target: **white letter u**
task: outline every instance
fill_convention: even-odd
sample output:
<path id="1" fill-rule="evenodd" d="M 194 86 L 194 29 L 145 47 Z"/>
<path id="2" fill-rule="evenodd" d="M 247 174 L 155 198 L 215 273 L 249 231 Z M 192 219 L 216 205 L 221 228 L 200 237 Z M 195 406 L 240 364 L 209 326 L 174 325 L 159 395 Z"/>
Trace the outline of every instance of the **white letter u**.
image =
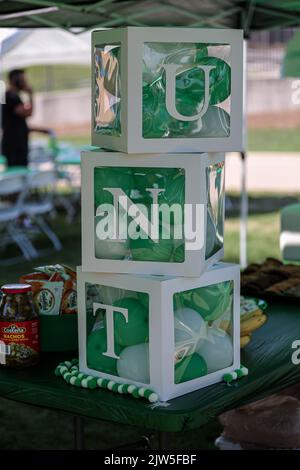
<path id="1" fill-rule="evenodd" d="M 203 65 L 196 65 L 197 68 L 203 70 L 204 74 L 204 102 L 202 108 L 198 114 L 191 116 L 185 116 L 178 112 L 176 108 L 176 74 L 180 66 L 180 72 L 191 68 L 191 65 L 186 66 L 182 66 L 175 64 L 164 64 L 163 67 L 165 69 L 166 77 L 166 108 L 168 112 L 171 116 L 177 120 L 186 121 L 193 121 L 197 120 L 201 121 L 201 119 L 205 114 L 208 108 L 210 95 L 209 92 L 209 75 L 211 70 L 215 68 L 215 66 Z"/>

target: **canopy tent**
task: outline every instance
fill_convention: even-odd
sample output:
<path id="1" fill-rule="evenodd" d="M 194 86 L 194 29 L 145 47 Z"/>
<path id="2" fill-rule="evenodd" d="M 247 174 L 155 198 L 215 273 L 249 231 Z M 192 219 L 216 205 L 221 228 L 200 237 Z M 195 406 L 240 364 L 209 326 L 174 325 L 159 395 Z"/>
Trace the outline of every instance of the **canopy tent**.
<path id="1" fill-rule="evenodd" d="M 300 30 L 298 30 L 288 44 L 286 50 L 282 66 L 282 77 L 300 77 Z"/>
<path id="2" fill-rule="evenodd" d="M 39 27 L 60 27 L 68 30 L 79 27 L 82 31 L 90 29 L 115 27 L 128 25 L 135 26 L 173 26 L 242 28 L 246 39 L 251 30 L 264 30 L 279 27 L 288 27 L 300 25 L 300 0 L 236 0 L 167 0 L 162 1 L 146 0 L 133 1 L 127 0 L 69 0 L 65 1 L 57 0 L 53 2 L 48 0 L 0 0 L 0 27 L 34 28 Z M 247 261 L 246 250 L 247 219 L 248 211 L 247 204 L 245 152 L 242 152 L 241 222 L 240 241 L 240 265 L 245 266 Z"/>
<path id="3" fill-rule="evenodd" d="M 76 36 L 66 31 L 59 29 L 50 30 L 49 28 L 42 28 L 40 29 L 20 30 L 3 41 L 1 51 L 1 67 L 3 71 L 9 70 L 17 65 L 22 68 L 34 65 L 71 64 L 90 64 L 90 48 L 87 43 Z"/>
<path id="4" fill-rule="evenodd" d="M 164 1 L 146 0 L 133 1 L 123 0 L 57 0 L 53 1 L 45 0 L 0 0 L 0 27 L 16 27 L 23 28 L 46 27 L 61 27 L 67 29 L 74 27 L 82 27 L 87 29 L 99 27 L 113 27 L 126 25 L 139 26 L 151 25 L 178 26 L 218 26 L 256 30 L 295 25 L 300 23 L 300 0 L 200 0 L 168 0 Z"/>

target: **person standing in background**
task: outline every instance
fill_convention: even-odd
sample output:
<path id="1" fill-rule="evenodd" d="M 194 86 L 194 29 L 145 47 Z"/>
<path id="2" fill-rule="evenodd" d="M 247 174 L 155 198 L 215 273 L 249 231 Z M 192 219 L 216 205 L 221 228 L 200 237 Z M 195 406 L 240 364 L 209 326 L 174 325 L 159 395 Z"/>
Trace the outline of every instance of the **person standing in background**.
<path id="1" fill-rule="evenodd" d="M 8 86 L 5 93 L 5 102 L 2 106 L 2 138 L 1 153 L 6 157 L 8 166 L 27 166 L 28 162 L 28 150 L 29 132 L 40 132 L 51 135 L 52 131 L 48 129 L 28 127 L 27 118 L 31 117 L 34 109 L 33 100 L 33 92 L 27 80 L 25 71 L 21 69 L 14 69 L 9 72 L 8 77 Z M 24 103 L 21 98 L 20 92 L 28 93 L 28 102 Z"/>

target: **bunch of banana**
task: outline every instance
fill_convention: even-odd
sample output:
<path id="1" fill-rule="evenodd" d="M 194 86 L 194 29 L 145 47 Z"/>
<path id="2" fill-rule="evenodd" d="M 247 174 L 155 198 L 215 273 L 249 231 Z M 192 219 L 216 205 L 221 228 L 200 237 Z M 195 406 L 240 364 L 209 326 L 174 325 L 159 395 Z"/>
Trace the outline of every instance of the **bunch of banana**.
<path id="1" fill-rule="evenodd" d="M 267 306 L 265 302 L 250 298 L 241 297 L 240 332 L 240 347 L 243 348 L 250 342 L 252 333 L 263 325 L 266 321 L 268 317 L 264 314 L 264 310 Z"/>

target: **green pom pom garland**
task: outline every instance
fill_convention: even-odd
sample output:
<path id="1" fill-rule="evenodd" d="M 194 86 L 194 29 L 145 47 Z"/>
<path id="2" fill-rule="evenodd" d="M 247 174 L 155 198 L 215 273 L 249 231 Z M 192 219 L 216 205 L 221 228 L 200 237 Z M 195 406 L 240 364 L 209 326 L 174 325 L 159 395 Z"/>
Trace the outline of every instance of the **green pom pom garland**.
<path id="1" fill-rule="evenodd" d="M 224 374 L 223 379 L 223 381 L 229 385 L 234 381 L 243 377 L 247 376 L 249 372 L 247 368 L 241 365 L 239 369 L 237 369 L 234 371 Z"/>
<path id="2" fill-rule="evenodd" d="M 135 398 L 143 398 L 152 403 L 159 401 L 158 395 L 152 390 L 142 387 L 138 387 L 132 384 L 127 384 L 119 383 L 109 379 L 96 377 L 79 372 L 79 367 L 77 358 L 70 361 L 66 361 L 58 365 L 55 370 L 55 375 L 60 376 L 68 383 L 74 386 L 90 389 L 103 388 L 111 391 L 115 393 L 132 395 Z"/>

